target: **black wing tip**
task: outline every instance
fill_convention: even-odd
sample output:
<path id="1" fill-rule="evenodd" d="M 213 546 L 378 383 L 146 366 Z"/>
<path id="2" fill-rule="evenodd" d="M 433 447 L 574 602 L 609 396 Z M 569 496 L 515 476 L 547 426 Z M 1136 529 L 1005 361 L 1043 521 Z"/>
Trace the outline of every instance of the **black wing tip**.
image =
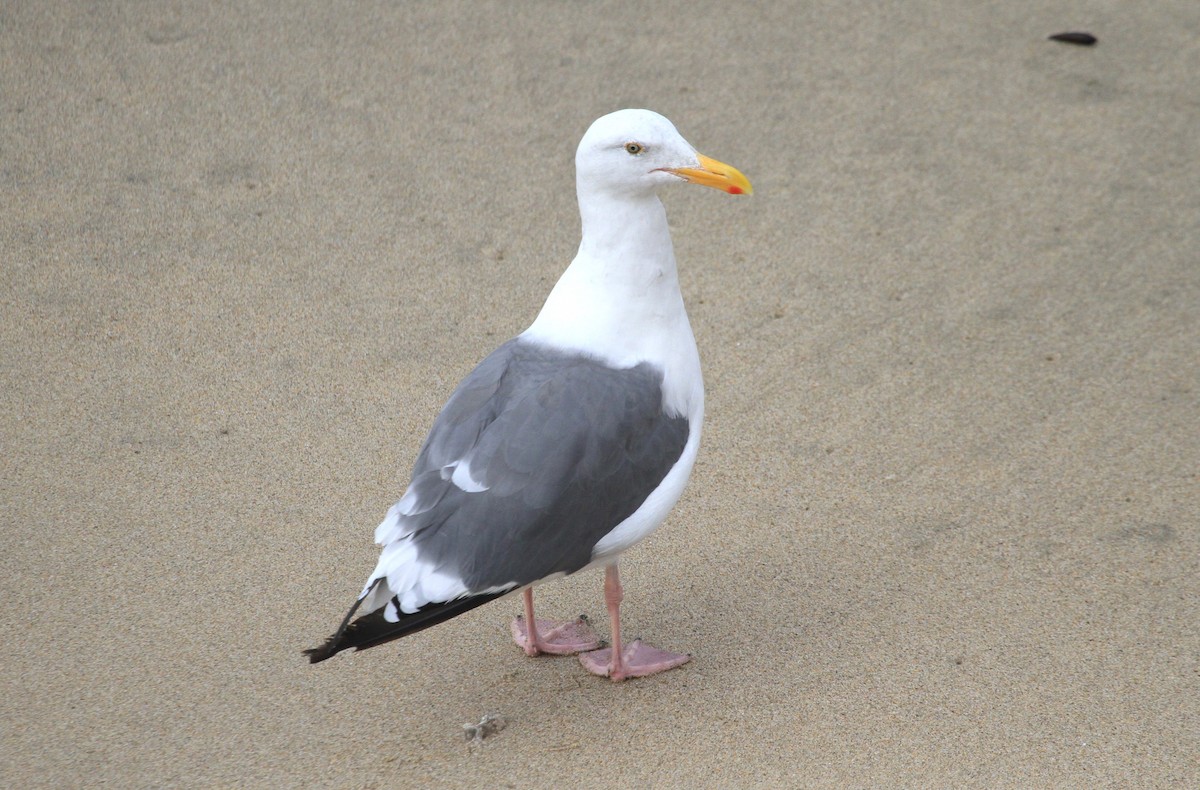
<path id="1" fill-rule="evenodd" d="M 308 657 L 310 664 L 315 664 L 328 659 L 343 649 L 354 645 L 346 643 L 347 630 L 353 630 L 354 625 L 350 622 L 368 594 L 364 593 L 355 602 L 343 619 L 336 632 L 329 637 L 323 644 L 318 647 L 303 650 L 302 654 Z M 373 591 L 377 585 L 381 583 L 383 579 L 376 579 L 368 591 Z"/>
<path id="2" fill-rule="evenodd" d="M 346 649 L 363 650 L 401 638 L 441 623 L 509 593 L 505 590 L 493 593 L 486 593 L 442 603 L 431 604 L 413 613 L 401 614 L 398 621 L 390 622 L 385 618 L 383 609 L 376 610 L 350 622 L 362 599 L 357 602 L 347 615 L 340 628 L 319 647 L 303 650 L 302 654 L 308 658 L 310 664 L 319 663 Z"/>
<path id="3" fill-rule="evenodd" d="M 330 658 L 341 650 L 337 645 L 334 637 L 332 637 L 319 647 L 306 649 L 302 651 L 302 655 L 306 656 L 310 664 L 315 664 L 326 660 Z"/>

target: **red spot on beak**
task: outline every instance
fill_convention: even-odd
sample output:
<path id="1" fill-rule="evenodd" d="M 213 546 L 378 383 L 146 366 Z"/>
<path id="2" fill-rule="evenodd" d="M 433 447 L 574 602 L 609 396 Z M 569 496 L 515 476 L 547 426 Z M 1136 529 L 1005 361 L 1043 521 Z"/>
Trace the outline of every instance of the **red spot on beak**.
<path id="1" fill-rule="evenodd" d="M 745 192 L 742 188 L 735 186 L 731 186 L 726 189 L 729 194 L 742 194 Z"/>

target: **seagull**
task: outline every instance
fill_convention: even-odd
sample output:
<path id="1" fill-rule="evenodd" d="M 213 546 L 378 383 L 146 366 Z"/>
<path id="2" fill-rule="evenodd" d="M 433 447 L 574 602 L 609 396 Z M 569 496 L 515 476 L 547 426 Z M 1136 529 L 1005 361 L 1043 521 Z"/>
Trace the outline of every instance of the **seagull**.
<path id="1" fill-rule="evenodd" d="M 658 528 L 683 492 L 698 453 L 705 400 L 700 360 L 680 290 L 672 241 L 659 189 L 686 181 L 735 194 L 751 194 L 751 184 L 739 170 L 698 153 L 665 117 L 649 110 L 625 109 L 598 118 L 584 134 L 576 153 L 576 187 L 583 234 L 578 251 L 528 329 L 490 353 L 456 388 L 438 416 L 415 461 L 411 483 L 374 532 L 382 554 L 359 597 L 334 634 L 318 647 L 303 651 L 314 664 L 348 648 L 365 649 L 420 631 L 505 595 L 522 591 L 525 613 L 511 624 L 513 639 L 529 656 L 577 654 L 587 671 L 616 680 L 645 676 L 683 665 L 691 656 L 621 639 L 619 556 Z M 611 645 L 604 648 L 586 618 L 564 621 L 534 618 L 533 587 L 543 582 L 603 565 L 604 595 L 611 626 Z"/>

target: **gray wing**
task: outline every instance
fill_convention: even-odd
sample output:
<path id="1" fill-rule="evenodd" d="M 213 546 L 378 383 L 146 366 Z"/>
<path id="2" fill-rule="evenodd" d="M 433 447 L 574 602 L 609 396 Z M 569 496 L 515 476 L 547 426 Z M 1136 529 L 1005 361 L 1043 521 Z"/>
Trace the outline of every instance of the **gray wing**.
<path id="1" fill-rule="evenodd" d="M 548 349 L 515 338 L 491 353 L 457 388 L 435 422 L 415 464 L 406 519 L 420 558 L 457 574 L 472 592 L 510 583 L 524 585 L 556 573 L 571 573 L 589 564 L 594 545 L 642 504 L 680 458 L 690 430 L 686 418 L 665 416 L 662 406 L 662 372 L 647 364 L 628 369 L 614 370 L 591 358 Z M 455 471 L 465 463 L 470 472 L 465 486 L 455 484 Z"/>

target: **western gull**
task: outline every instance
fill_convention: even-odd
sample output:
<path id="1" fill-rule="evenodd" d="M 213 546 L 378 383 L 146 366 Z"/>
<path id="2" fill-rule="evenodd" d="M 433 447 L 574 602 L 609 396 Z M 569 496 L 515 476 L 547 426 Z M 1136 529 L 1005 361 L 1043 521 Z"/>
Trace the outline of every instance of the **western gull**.
<path id="1" fill-rule="evenodd" d="M 672 242 L 658 188 L 681 182 L 701 184 L 733 194 L 750 194 L 751 183 L 736 169 L 698 153 L 663 115 L 629 108 L 603 116 L 591 125 L 578 146 L 575 163 L 582 236 L 578 252 L 529 328 L 491 353 L 459 384 L 437 418 L 416 459 L 410 485 L 374 532 L 382 550 L 378 565 L 336 632 L 322 646 L 304 651 L 314 664 L 348 648 L 365 649 L 430 627 L 504 595 L 523 590 L 525 614 L 512 623 L 513 638 L 528 655 L 577 653 L 588 671 L 617 680 L 648 675 L 684 664 L 690 656 L 621 640 L 618 556 L 654 531 L 680 497 L 696 459 L 700 439 L 704 396 L 699 356 L 680 291 Z M 585 618 L 562 622 L 534 618 L 533 587 L 542 582 L 602 564 L 605 568 L 604 593 L 611 624 L 611 647 L 603 648 Z"/>

